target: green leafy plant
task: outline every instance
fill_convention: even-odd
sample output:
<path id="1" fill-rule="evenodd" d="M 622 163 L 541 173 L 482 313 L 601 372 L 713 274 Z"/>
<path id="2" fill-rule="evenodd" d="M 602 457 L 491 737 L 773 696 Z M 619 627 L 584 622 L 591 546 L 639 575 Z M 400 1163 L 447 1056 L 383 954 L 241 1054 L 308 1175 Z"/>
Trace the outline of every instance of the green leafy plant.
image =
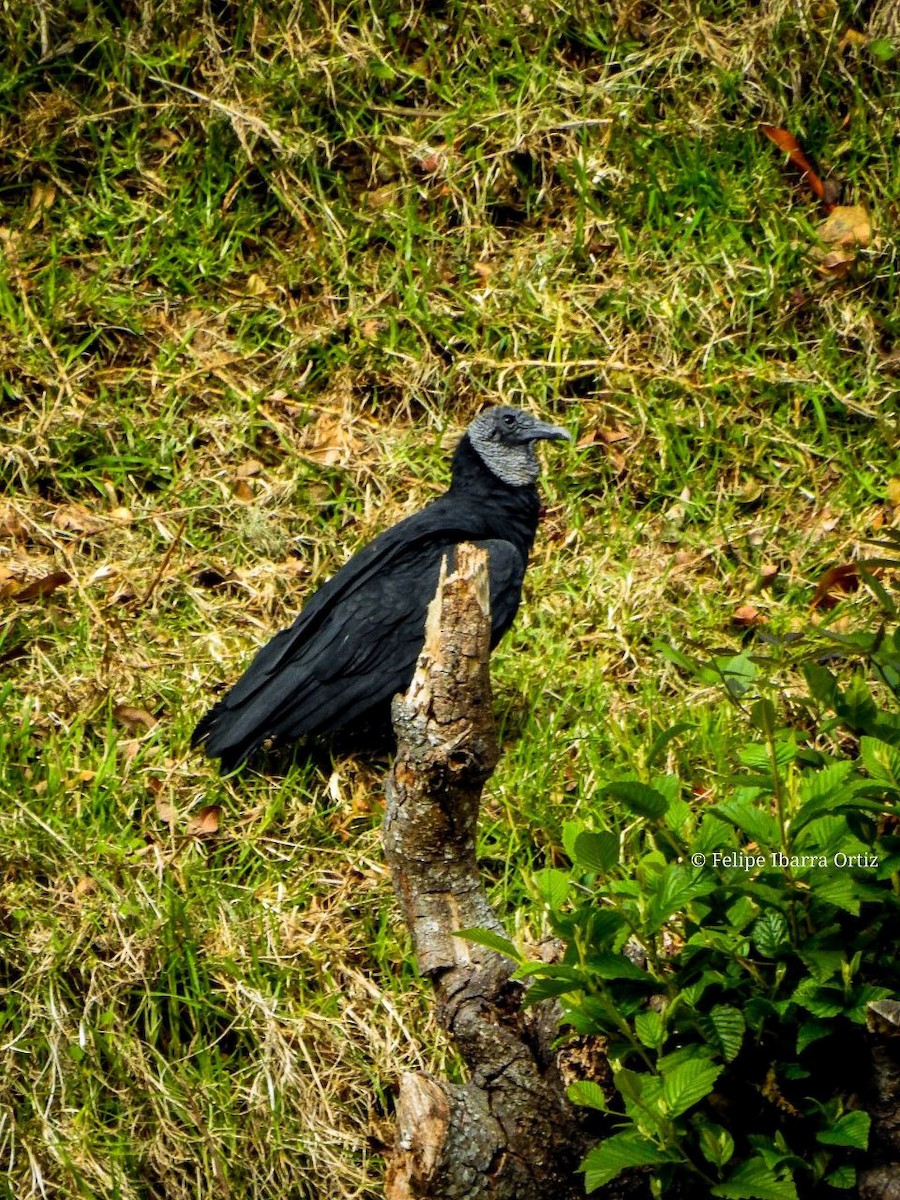
<path id="1" fill-rule="evenodd" d="M 559 964 L 520 961 L 516 976 L 530 980 L 527 1004 L 558 996 L 568 1030 L 605 1038 L 613 1084 L 584 1079 L 569 1086 L 570 1099 L 606 1114 L 610 1132 L 581 1164 L 589 1193 L 630 1168 L 647 1168 L 655 1196 L 684 1188 L 728 1200 L 782 1200 L 833 1195 L 854 1186 L 860 1153 L 868 1147 L 870 1117 L 859 1105 L 866 1081 L 864 1032 L 867 1004 L 892 995 L 900 983 L 895 940 L 900 907 L 900 714 L 900 627 L 839 638 L 840 670 L 817 661 L 805 664 L 808 693 L 793 700 L 787 724 L 757 663 L 747 652 L 699 667 L 722 680 L 731 699 L 746 705 L 751 733 L 730 776 L 713 781 L 714 803 L 689 802 L 680 778 L 647 767 L 640 777 L 610 782 L 599 791 L 598 813 L 616 801 L 633 817 L 619 832 L 573 821 L 563 828 L 570 869 L 547 868 L 535 877 L 554 932 L 567 946 Z M 644 761 L 651 764 L 688 726 L 684 722 L 660 734 Z"/>

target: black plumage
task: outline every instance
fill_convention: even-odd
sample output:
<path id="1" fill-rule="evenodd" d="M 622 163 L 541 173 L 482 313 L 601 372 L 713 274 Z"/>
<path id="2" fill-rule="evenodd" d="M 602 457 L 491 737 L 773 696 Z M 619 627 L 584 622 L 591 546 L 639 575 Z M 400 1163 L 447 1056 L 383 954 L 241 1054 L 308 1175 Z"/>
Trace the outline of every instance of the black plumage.
<path id="1" fill-rule="evenodd" d="M 234 770 L 269 737 L 283 743 L 308 735 L 331 734 L 365 724 L 409 684 L 423 642 L 427 607 L 434 594 L 442 561 L 463 540 L 488 549 L 493 648 L 511 625 L 520 601 L 523 579 L 539 516 L 538 465 L 534 449 L 536 441 L 568 439 L 570 434 L 514 408 L 502 407 L 485 411 L 472 422 L 453 455 L 451 485 L 441 497 L 377 537 L 316 591 L 290 628 L 279 633 L 259 651 L 237 684 L 198 722 L 191 744 L 220 759 L 224 770 Z"/>

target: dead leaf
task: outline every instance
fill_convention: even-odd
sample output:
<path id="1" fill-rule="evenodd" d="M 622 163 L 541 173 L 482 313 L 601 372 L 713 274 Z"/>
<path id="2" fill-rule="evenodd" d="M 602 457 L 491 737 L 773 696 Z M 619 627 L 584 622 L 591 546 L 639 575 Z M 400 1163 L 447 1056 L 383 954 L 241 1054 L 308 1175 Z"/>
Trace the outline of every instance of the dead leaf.
<path id="1" fill-rule="evenodd" d="M 26 541 L 27 531 L 15 509 L 10 504 L 2 504 L 0 508 L 0 536 L 12 538 L 19 541 Z"/>
<path id="2" fill-rule="evenodd" d="M 161 793 L 156 793 L 154 801 L 156 815 L 160 821 L 171 826 L 175 824 L 177 820 L 177 811 L 174 805 L 170 802 L 162 798 Z M 161 781 L 155 780 L 155 784 Z"/>
<path id="3" fill-rule="evenodd" d="M 118 506 L 110 510 L 109 517 L 119 523 L 124 524 L 131 524 L 133 520 L 133 515 L 130 509 L 124 506 Z"/>
<path id="4" fill-rule="evenodd" d="M 759 586 L 760 590 L 770 587 L 774 584 L 779 574 L 779 569 L 777 565 L 772 563 L 766 563 L 761 567 Z"/>
<path id="5" fill-rule="evenodd" d="M 38 182 L 33 185 L 30 206 L 31 215 L 26 227 L 29 231 L 34 229 L 41 219 L 44 213 L 50 209 L 55 201 L 57 194 L 57 188 L 51 183 Z"/>
<path id="6" fill-rule="evenodd" d="M 57 571 L 30 581 L 10 592 L 6 592 L 19 602 L 25 602 L 51 595 L 55 590 L 71 582 L 71 577 L 66 571 Z"/>
<path id="7" fill-rule="evenodd" d="M 860 584 L 860 577 L 858 567 L 854 562 L 829 568 L 822 574 L 809 607 L 813 608 L 832 609 L 847 595 L 857 590 Z"/>
<path id="8" fill-rule="evenodd" d="M 839 205 L 834 207 L 826 219 L 820 223 L 817 229 L 818 236 L 828 245 L 835 248 L 849 249 L 868 246 L 871 240 L 872 232 L 870 219 L 864 205 Z"/>
<path id="9" fill-rule="evenodd" d="M 838 43 L 838 50 L 842 51 L 848 47 L 863 48 L 870 42 L 870 36 L 863 32 L 847 28 Z"/>
<path id="10" fill-rule="evenodd" d="M 894 506 L 900 506 L 900 477 L 893 477 L 888 481 L 886 489 L 886 495 L 889 502 Z"/>
<path id="11" fill-rule="evenodd" d="M 238 466 L 235 472 L 235 478 L 239 480 L 248 479 L 259 475 L 263 470 L 263 464 L 257 460 L 251 458 Z"/>
<path id="12" fill-rule="evenodd" d="M 766 623 L 768 618 L 762 614 L 751 604 L 747 603 L 740 606 L 733 612 L 731 620 L 734 625 L 744 628 L 751 628 Z"/>
<path id="13" fill-rule="evenodd" d="M 364 338 L 371 340 L 375 338 L 380 331 L 381 327 L 381 322 L 372 318 L 363 321 L 360 328 Z"/>
<path id="14" fill-rule="evenodd" d="M 125 704 L 115 705 L 113 712 L 115 719 L 131 733 L 135 732 L 140 728 L 150 731 L 156 726 L 157 720 L 148 712 L 144 709 Z"/>
<path id="15" fill-rule="evenodd" d="M 99 886 L 94 878 L 86 877 L 82 877 L 76 884 L 73 890 L 75 896 L 81 897 L 93 894 L 99 890 Z"/>
<path id="16" fill-rule="evenodd" d="M 220 805 L 209 805 L 201 808 L 187 823 L 186 834 L 191 837 L 210 837 L 218 832 L 222 810 Z"/>
<path id="17" fill-rule="evenodd" d="M 259 275 L 255 273 L 251 273 L 247 278 L 245 284 L 245 293 L 251 297 L 258 297 L 263 295 L 268 291 L 268 286 L 263 278 Z"/>
<path id="18" fill-rule="evenodd" d="M 232 486 L 232 491 L 235 498 L 242 502 L 246 503 L 251 501 L 255 498 L 253 491 L 249 484 L 243 479 L 237 479 Z"/>
<path id="19" fill-rule="evenodd" d="M 473 266 L 473 272 L 477 277 L 486 282 L 493 275 L 493 267 L 489 262 L 483 261 L 477 261 Z"/>
<path id="20" fill-rule="evenodd" d="M 759 127 L 760 131 L 788 156 L 789 160 L 801 173 L 802 177 L 806 179 L 815 195 L 822 201 L 826 201 L 826 190 L 824 184 L 807 159 L 795 136 L 788 131 L 762 122 Z"/>
<path id="21" fill-rule="evenodd" d="M 826 254 L 817 264 L 819 270 L 835 278 L 843 278 L 848 275 L 855 260 L 855 253 L 844 250 L 835 250 Z"/>
<path id="22" fill-rule="evenodd" d="M 330 412 L 324 410 L 313 423 L 305 428 L 301 436 L 302 453 L 314 461 L 326 466 L 349 465 L 358 447 L 358 442 L 347 425 L 341 419 Z"/>
<path id="23" fill-rule="evenodd" d="M 50 523 L 57 529 L 76 533 L 93 534 L 102 531 L 106 526 L 105 519 L 91 513 L 84 505 L 76 504 L 64 505 L 57 509 Z"/>

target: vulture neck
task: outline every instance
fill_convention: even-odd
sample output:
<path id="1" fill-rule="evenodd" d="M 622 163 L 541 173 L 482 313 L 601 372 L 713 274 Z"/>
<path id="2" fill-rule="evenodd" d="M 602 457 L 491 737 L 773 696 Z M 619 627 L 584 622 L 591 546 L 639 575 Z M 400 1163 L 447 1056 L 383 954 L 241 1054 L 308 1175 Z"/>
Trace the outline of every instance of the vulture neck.
<path id="1" fill-rule="evenodd" d="M 490 470 L 475 449 L 466 433 L 458 444 L 452 462 L 452 476 L 448 497 L 457 502 L 464 501 L 472 510 L 477 510 L 483 524 L 485 538 L 500 538 L 515 543 L 526 558 L 534 540 L 540 511 L 540 502 L 537 488 L 534 483 L 518 486 L 507 484 Z"/>

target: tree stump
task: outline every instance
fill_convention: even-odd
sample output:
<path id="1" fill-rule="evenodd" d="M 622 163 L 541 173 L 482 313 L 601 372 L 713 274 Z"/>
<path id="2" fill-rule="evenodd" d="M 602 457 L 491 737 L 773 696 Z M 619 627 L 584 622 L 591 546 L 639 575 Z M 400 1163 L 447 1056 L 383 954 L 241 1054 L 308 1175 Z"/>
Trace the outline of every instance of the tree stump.
<path id="1" fill-rule="evenodd" d="M 428 614 L 425 642 L 408 693 L 395 699 L 392 713 L 399 749 L 388 783 L 383 836 L 385 853 L 420 968 L 434 983 L 440 1022 L 456 1043 L 470 1076 L 461 1086 L 408 1072 L 400 1081 L 395 1151 L 386 1176 L 386 1200 L 472 1200 L 490 1196 L 492 1200 L 558 1200 L 583 1195 L 583 1183 L 575 1170 L 588 1144 L 578 1113 L 566 1098 L 551 1044 L 557 1033 L 556 1007 L 548 1002 L 522 1011 L 523 986 L 510 978 L 515 965 L 503 955 L 455 936 L 455 930 L 474 926 L 503 932 L 487 900 L 476 863 L 475 840 L 480 795 L 498 759 L 488 664 L 491 623 L 486 552 L 462 544 L 448 573 L 446 562 Z"/>

